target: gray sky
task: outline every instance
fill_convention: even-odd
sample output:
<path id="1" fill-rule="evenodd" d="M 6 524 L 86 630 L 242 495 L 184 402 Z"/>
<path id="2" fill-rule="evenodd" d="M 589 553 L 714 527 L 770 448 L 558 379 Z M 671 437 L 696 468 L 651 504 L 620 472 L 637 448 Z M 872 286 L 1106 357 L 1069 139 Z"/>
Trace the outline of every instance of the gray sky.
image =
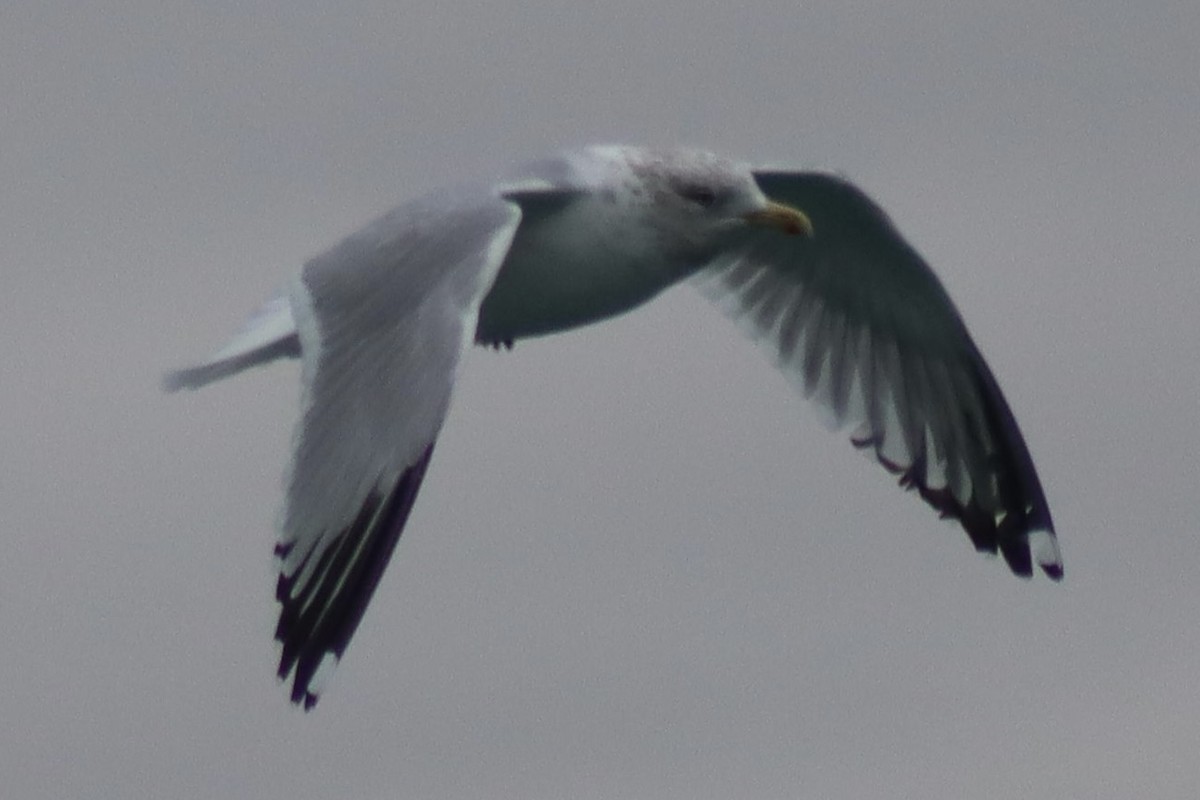
<path id="1" fill-rule="evenodd" d="M 0 10 L 0 452 L 0 721 L 0 774 L 6 797 L 484 798 L 622 797 L 1190 798 L 1200 781 L 1199 582 L 1196 531 L 1200 157 L 1200 7 L 1195 2 L 829 3 L 294 3 L 10 3 Z M 873 193 L 940 273 L 1007 393 L 1038 465 L 1063 542 L 1066 582 L 1017 580 L 831 432 L 731 324 L 686 287 L 632 316 L 500 353 L 473 351 L 406 535 L 347 656 L 314 714 L 296 712 L 274 680 L 272 529 L 298 391 L 295 365 L 276 366 L 185 396 L 158 393 L 160 371 L 211 352 L 299 263 L 394 203 L 447 181 L 494 175 L 518 160 L 590 141 L 702 145 L 745 160 L 838 168 Z"/>

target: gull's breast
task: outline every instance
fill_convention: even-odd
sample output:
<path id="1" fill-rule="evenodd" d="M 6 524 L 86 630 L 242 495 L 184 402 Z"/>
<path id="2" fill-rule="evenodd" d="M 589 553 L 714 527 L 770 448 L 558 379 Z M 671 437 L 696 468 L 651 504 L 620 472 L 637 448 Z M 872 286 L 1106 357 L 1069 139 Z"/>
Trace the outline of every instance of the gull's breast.
<path id="1" fill-rule="evenodd" d="M 622 313 L 647 301 L 684 276 L 689 269 L 666 254 L 656 231 L 628 208 L 599 193 L 579 198 L 547 214 L 532 214 L 522 221 L 495 281 L 481 305 L 476 337 L 477 342 L 493 344 L 570 329 Z"/>

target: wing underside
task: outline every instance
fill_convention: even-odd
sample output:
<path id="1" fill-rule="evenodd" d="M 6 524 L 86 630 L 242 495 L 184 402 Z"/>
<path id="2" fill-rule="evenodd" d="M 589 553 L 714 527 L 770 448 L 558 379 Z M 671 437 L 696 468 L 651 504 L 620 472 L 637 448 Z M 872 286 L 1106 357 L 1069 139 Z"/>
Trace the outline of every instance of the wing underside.
<path id="1" fill-rule="evenodd" d="M 1055 580 L 1063 572 L 1049 509 L 1023 437 L 997 383 L 940 282 L 872 200 L 842 179 L 818 173 L 762 172 L 755 175 L 769 198 L 801 209 L 811 218 L 815 233 L 811 240 L 754 231 L 705 272 L 701 287 L 756 338 L 765 342 L 782 370 L 825 411 L 833 427 L 850 426 L 853 445 L 872 453 L 905 487 L 914 490 L 941 515 L 958 520 L 978 550 L 1001 554 L 1016 575 L 1029 576 L 1035 561 Z"/>

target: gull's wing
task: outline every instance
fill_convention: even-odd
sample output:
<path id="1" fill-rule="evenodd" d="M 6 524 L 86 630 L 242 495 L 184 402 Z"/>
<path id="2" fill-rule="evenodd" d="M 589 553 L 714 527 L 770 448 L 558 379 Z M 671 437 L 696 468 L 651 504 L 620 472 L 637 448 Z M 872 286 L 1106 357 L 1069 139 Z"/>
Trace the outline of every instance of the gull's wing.
<path id="1" fill-rule="evenodd" d="M 276 596 L 282 607 L 275 637 L 283 645 L 278 675 L 285 679 L 294 670 L 292 701 L 311 707 L 317 700 L 321 682 L 343 652 L 360 621 L 408 517 L 446 412 L 460 356 L 473 339 L 479 306 L 505 256 L 522 216 L 518 206 L 487 190 L 446 194 L 401 206 L 306 264 L 289 292 L 301 351 L 303 394 L 276 551 L 280 570 Z"/>
<path id="2" fill-rule="evenodd" d="M 879 461 L 944 516 L 959 519 L 978 551 L 1000 552 L 1017 575 L 1029 576 L 1034 559 L 1051 578 L 1061 579 L 1062 565 L 1049 509 L 1023 437 L 997 383 L 939 280 L 868 196 L 844 180 L 827 174 L 760 170 L 754 176 L 768 198 L 801 209 L 814 223 L 811 240 L 760 229 L 742 234 L 703 274 L 702 288 L 755 335 L 770 342 L 781 369 L 798 382 L 805 393 L 832 414 L 835 425 L 852 424 L 854 445 L 872 450 Z"/>

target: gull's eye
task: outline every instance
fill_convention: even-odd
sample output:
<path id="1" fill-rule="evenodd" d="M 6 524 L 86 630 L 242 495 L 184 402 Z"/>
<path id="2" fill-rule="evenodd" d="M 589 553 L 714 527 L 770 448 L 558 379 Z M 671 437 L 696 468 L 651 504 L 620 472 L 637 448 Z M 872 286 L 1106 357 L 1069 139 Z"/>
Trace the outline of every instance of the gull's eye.
<path id="1" fill-rule="evenodd" d="M 686 200 L 702 208 L 710 208 L 716 204 L 717 198 L 716 192 L 710 187 L 703 185 L 691 185 L 680 188 L 679 192 L 680 196 Z"/>

